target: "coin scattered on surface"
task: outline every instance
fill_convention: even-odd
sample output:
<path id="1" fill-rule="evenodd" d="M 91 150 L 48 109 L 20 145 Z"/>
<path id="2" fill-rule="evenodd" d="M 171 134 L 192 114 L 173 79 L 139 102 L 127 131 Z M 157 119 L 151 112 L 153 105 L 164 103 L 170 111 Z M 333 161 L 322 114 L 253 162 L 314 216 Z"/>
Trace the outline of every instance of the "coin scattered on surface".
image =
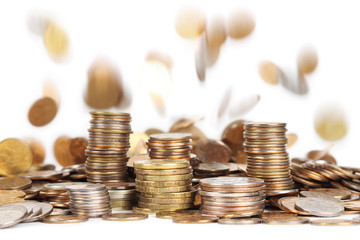
<path id="1" fill-rule="evenodd" d="M 113 213 L 115 214 L 106 215 L 102 217 L 103 220 L 110 221 L 134 221 L 143 220 L 148 218 L 148 216 L 147 214 L 135 213 Z"/>
<path id="2" fill-rule="evenodd" d="M 219 219 L 217 217 L 213 216 L 199 216 L 196 215 L 192 216 L 187 216 L 177 217 L 173 218 L 173 222 L 176 223 L 210 223 L 215 222 Z"/>
<path id="3" fill-rule="evenodd" d="M 58 109 L 58 107 L 55 101 L 51 98 L 47 97 L 43 97 L 38 100 L 34 103 L 33 104 L 29 110 L 28 114 L 28 118 L 31 124 L 35 126 L 40 127 L 45 125 L 51 122 L 55 117 L 57 113 Z"/>
<path id="4" fill-rule="evenodd" d="M 309 223 L 313 225 L 328 226 L 339 226 L 352 225 L 356 225 L 360 224 L 360 222 L 355 221 L 347 219 L 320 219 L 316 220 L 313 220 Z"/>
<path id="5" fill-rule="evenodd" d="M 0 206 L 0 229 L 9 227 L 14 225 L 24 220 L 27 214 L 27 210 L 25 207 L 17 205 L 9 205 L 5 206 Z"/>
<path id="6" fill-rule="evenodd" d="M 25 143 L 18 139 L 10 138 L 3 140 L 0 144 L 0 175 L 10 176 L 11 175 L 16 175 L 27 171 L 30 167 L 32 163 L 32 153 L 30 147 Z"/>
<path id="7" fill-rule="evenodd" d="M 229 18 L 228 20 L 227 29 L 227 33 L 230 38 L 237 39 L 245 38 L 246 37 L 252 33 L 255 27 L 255 21 L 253 15 L 248 12 L 244 10 L 236 10 L 238 11 L 232 13 Z"/>
<path id="8" fill-rule="evenodd" d="M 310 197 L 307 197 L 303 198 L 298 198 L 295 203 L 295 208 L 315 216 L 326 217 L 335 217 L 341 215 L 341 214 L 344 209 L 344 207 L 339 203 L 337 203 L 333 201 L 319 198 Z"/>
<path id="9" fill-rule="evenodd" d="M 197 8 L 193 7 L 185 7 L 178 12 L 175 21 L 175 28 L 178 34 L 182 37 L 187 39 L 191 39 L 199 37 L 201 33 L 205 30 L 206 20 L 206 18 L 204 12 Z"/>
<path id="10" fill-rule="evenodd" d="M 19 177 L 2 177 L 4 178 L 0 178 L 0 189 L 3 190 L 20 190 L 25 189 L 31 186 L 32 181 L 29 179 L 27 179 Z"/>
<path id="11" fill-rule="evenodd" d="M 46 48 L 50 54 L 55 56 L 56 57 L 61 57 L 65 55 L 68 51 L 69 45 L 69 40 L 66 32 L 57 24 L 55 22 L 49 21 L 46 25 L 45 32 L 44 30 L 43 40 Z"/>
<path id="12" fill-rule="evenodd" d="M 58 215 L 54 216 L 49 216 L 41 220 L 42 223 L 55 224 L 62 224 L 79 223 L 88 221 L 88 217 L 79 215 Z"/>
<path id="13" fill-rule="evenodd" d="M 41 208 L 41 212 L 37 215 L 33 216 L 30 218 L 25 218 L 27 219 L 23 222 L 32 222 L 40 220 L 48 216 L 52 213 L 53 209 L 53 206 L 51 204 L 43 202 L 39 202 L 35 203 L 38 204 Z"/>
<path id="14" fill-rule="evenodd" d="M 341 139 L 346 136 L 348 130 L 348 126 L 346 114 L 342 108 L 336 105 L 327 105 L 321 107 L 316 114 L 314 122 L 314 126 L 316 131 L 319 136 L 325 140 L 330 141 L 336 141 Z"/>
<path id="15" fill-rule="evenodd" d="M 264 221 L 262 221 L 266 224 L 277 225 L 292 225 L 305 224 L 309 223 L 310 219 L 302 217 L 292 216 L 288 216 L 290 217 L 283 217 L 275 219 L 264 219 Z"/>
<path id="16" fill-rule="evenodd" d="M 297 59 L 298 63 L 298 68 L 301 73 L 306 74 L 312 73 L 316 68 L 318 64 L 318 55 L 316 50 L 312 47 L 306 47 L 302 49 L 301 49 Z"/>

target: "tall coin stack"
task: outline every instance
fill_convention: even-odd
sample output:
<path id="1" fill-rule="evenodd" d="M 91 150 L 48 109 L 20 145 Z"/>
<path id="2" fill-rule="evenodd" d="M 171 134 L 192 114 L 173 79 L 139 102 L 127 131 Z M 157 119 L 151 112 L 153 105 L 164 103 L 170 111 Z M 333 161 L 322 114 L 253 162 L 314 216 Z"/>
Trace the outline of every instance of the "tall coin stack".
<path id="1" fill-rule="evenodd" d="M 187 209 L 193 207 L 194 197 L 195 193 L 192 189 L 192 169 L 188 160 L 184 159 L 154 159 L 152 160 L 136 160 L 134 163 L 134 168 L 136 176 L 136 190 L 139 192 L 138 207 L 133 209 L 137 212 L 141 212 L 151 214 L 161 211 L 169 211 L 181 209 Z"/>
<path id="2" fill-rule="evenodd" d="M 83 185 L 70 185 L 66 187 L 70 198 L 70 209 L 72 214 L 79 215 L 83 215 L 89 217 L 99 217 L 103 215 L 111 214 L 110 199 L 109 193 L 105 185 L 88 183 Z"/>
<path id="3" fill-rule="evenodd" d="M 293 194 L 297 193 L 289 168 L 289 156 L 286 150 L 287 137 L 286 136 L 286 123 L 247 123 L 245 126 L 245 130 L 244 134 L 245 140 L 244 145 L 248 160 L 247 171 L 248 176 L 253 177 L 261 178 L 265 181 L 266 189 L 266 195 L 271 196 L 287 194 Z"/>
<path id="4" fill-rule="evenodd" d="M 160 134 L 151 134 L 147 143 L 149 150 L 149 155 L 151 159 L 186 159 L 190 160 L 191 158 L 192 143 L 191 134 L 185 133 L 164 133 Z"/>
<path id="5" fill-rule="evenodd" d="M 216 177 L 212 178 L 200 179 L 200 184 L 201 190 L 198 191 L 201 196 L 201 212 L 205 214 L 220 216 L 227 216 L 231 215 L 235 217 L 248 217 L 262 214 L 265 206 L 265 200 L 266 196 L 264 192 L 265 185 L 263 180 L 258 178 L 244 177 Z"/>
<path id="6" fill-rule="evenodd" d="M 136 197 L 135 183 L 125 182 L 123 183 L 107 183 L 106 186 L 108 190 L 110 197 L 110 204 L 113 212 L 114 211 L 132 210 L 132 209 L 136 202 L 137 196 Z"/>
<path id="7" fill-rule="evenodd" d="M 95 183 L 120 182 L 126 181 L 128 177 L 127 172 L 127 167 L 126 165 L 129 158 L 127 156 L 127 152 L 130 147 L 130 134 L 132 133 L 130 124 L 131 120 L 130 114 L 126 113 L 94 112 L 91 113 L 92 118 L 90 122 L 89 137 L 88 146 L 86 152 L 87 156 L 86 165 L 86 169 L 87 181 Z"/>

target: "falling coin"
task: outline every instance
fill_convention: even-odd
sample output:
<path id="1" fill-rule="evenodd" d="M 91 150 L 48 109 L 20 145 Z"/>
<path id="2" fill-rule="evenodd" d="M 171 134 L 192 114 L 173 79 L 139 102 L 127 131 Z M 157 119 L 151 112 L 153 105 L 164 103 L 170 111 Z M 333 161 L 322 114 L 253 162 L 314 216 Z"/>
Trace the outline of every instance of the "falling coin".
<path id="1" fill-rule="evenodd" d="M 328 151 L 313 150 L 309 152 L 308 151 L 307 158 L 314 160 L 324 160 L 334 164 L 337 164 L 337 162 L 335 158 L 331 155 L 328 152 Z"/>
<path id="2" fill-rule="evenodd" d="M 205 140 L 201 140 L 197 142 L 194 146 L 194 151 L 195 153 L 199 158 L 201 162 L 214 162 L 225 163 L 230 161 L 231 155 L 231 151 L 228 146 L 227 146 L 222 142 L 218 140 L 207 139 Z"/>
<path id="3" fill-rule="evenodd" d="M 85 150 L 87 146 L 87 140 L 83 138 L 74 138 L 72 139 L 68 137 L 64 136 L 62 136 L 57 139 L 54 144 L 54 154 L 56 158 L 56 159 L 61 166 L 68 166 L 76 164 L 85 163 L 86 159 L 85 152 Z"/>
<path id="4" fill-rule="evenodd" d="M 226 29 L 225 28 L 225 22 L 223 18 L 219 16 L 213 18 L 209 21 L 207 21 L 206 28 L 206 34 L 208 45 L 216 48 L 221 46 L 225 41 L 227 37 Z"/>
<path id="5" fill-rule="evenodd" d="M 131 157 L 138 154 L 146 154 L 147 152 L 147 147 L 146 143 L 149 137 L 148 135 L 143 133 L 136 132 L 130 135 L 130 146 L 131 146 L 128 152 L 129 156 Z"/>
<path id="6" fill-rule="evenodd" d="M 231 14 L 228 20 L 227 30 L 227 34 L 232 38 L 235 39 L 239 39 L 244 38 L 251 34 L 253 31 L 255 27 L 255 22 L 254 18 L 249 12 L 242 10 L 237 10 L 237 11 Z"/>
<path id="7" fill-rule="evenodd" d="M 321 107 L 316 114 L 314 123 L 315 129 L 318 135 L 325 140 L 330 141 L 336 141 L 342 139 L 346 135 L 348 131 L 348 127 L 347 118 L 345 113 L 343 109 L 336 105 L 327 105 Z"/>
<path id="8" fill-rule="evenodd" d="M 318 64 L 318 56 L 316 50 L 312 47 L 306 47 L 302 49 L 301 50 L 298 56 L 298 68 L 301 73 L 306 74 L 312 73 L 316 68 Z"/>
<path id="9" fill-rule="evenodd" d="M 220 104 L 219 107 L 217 115 L 218 119 L 221 120 L 223 118 L 224 114 L 227 110 L 229 107 L 230 102 L 232 94 L 232 89 L 230 86 L 225 92 L 222 99 Z"/>
<path id="10" fill-rule="evenodd" d="M 275 64 L 269 61 L 264 61 L 260 63 L 259 66 L 258 70 L 261 77 L 266 83 L 273 85 L 275 85 L 279 83 L 278 79 L 278 75 L 279 69 Z"/>
<path id="11" fill-rule="evenodd" d="M 197 46 L 195 52 L 195 64 L 197 76 L 200 81 L 205 81 L 206 73 L 206 55 L 207 49 L 206 36 L 204 32 L 199 38 L 197 44 Z"/>
<path id="12" fill-rule="evenodd" d="M 69 46 L 69 40 L 67 35 L 65 31 L 59 26 L 56 23 L 52 22 L 48 22 L 46 26 L 43 38 L 45 46 L 49 53 L 55 56 L 62 56 L 66 54 L 68 50 Z"/>
<path id="13" fill-rule="evenodd" d="M 257 105 L 260 100 L 260 95 L 256 94 L 254 94 L 241 99 L 241 100 L 231 106 L 230 107 L 229 112 L 229 116 L 233 118 L 236 118 L 242 116 L 246 114 L 250 111 Z"/>
<path id="14" fill-rule="evenodd" d="M 32 152 L 29 146 L 22 141 L 18 139 L 13 139 L 9 138 L 11 139 L 6 139 L 0 142 L 0 174 L 5 176 L 16 175 L 27 171 L 30 167 L 32 163 Z"/>
<path id="15" fill-rule="evenodd" d="M 31 107 L 29 110 L 28 114 L 28 118 L 31 124 L 38 127 L 43 126 L 51 122 L 55 117 L 57 113 L 58 109 L 56 102 L 51 98 L 47 97 L 43 97 L 35 102 Z"/>
<path id="16" fill-rule="evenodd" d="M 185 7 L 179 11 L 176 17 L 175 24 L 175 28 L 178 34 L 182 37 L 188 39 L 192 39 L 200 36 L 201 33 L 205 30 L 206 18 L 204 12 L 194 7 Z"/>
<path id="17" fill-rule="evenodd" d="M 32 165 L 40 164 L 44 162 L 45 158 L 45 148 L 43 144 L 38 140 L 30 138 L 28 138 L 24 140 L 29 146 L 32 152 L 33 159 L 32 161 Z"/>
<path id="18" fill-rule="evenodd" d="M 52 82 L 48 81 L 47 80 L 44 84 L 43 89 L 43 95 L 44 97 L 48 97 L 54 100 L 57 106 L 59 106 L 60 99 L 59 94 L 55 86 Z"/>
<path id="19" fill-rule="evenodd" d="M 298 140 L 298 136 L 294 133 L 290 133 L 286 135 L 288 140 L 287 147 L 288 148 L 292 147 L 297 141 Z"/>

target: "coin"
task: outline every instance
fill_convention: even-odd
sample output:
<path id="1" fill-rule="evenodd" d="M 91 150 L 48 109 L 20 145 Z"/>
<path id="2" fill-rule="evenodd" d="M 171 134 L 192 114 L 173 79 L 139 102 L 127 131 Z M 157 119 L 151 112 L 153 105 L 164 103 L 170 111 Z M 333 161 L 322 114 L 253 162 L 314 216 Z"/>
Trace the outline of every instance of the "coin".
<path id="1" fill-rule="evenodd" d="M 44 32 L 43 39 L 45 46 L 49 53 L 55 56 L 61 56 L 65 54 L 68 50 L 69 46 L 69 42 L 68 37 L 66 33 L 60 26 L 55 23 L 50 21 L 47 24 Z"/>
<path id="2" fill-rule="evenodd" d="M 197 210 L 178 210 L 176 211 L 164 211 L 156 213 L 156 218 L 168 219 L 172 219 L 176 217 L 186 217 L 191 215 L 192 216 L 201 216 L 202 214 Z"/>
<path id="3" fill-rule="evenodd" d="M 262 223 L 263 220 L 259 218 L 220 218 L 222 219 L 218 219 L 218 223 L 223 224 L 238 225 L 253 224 L 257 224 Z"/>
<path id="4" fill-rule="evenodd" d="M 9 138 L 4 140 L 0 143 L 0 174 L 5 176 L 16 175 L 27 171 L 30 167 L 32 163 L 32 154 L 31 150 L 28 145 L 26 145 L 23 141 L 16 139 Z"/>
<path id="5" fill-rule="evenodd" d="M 186 160 L 180 159 L 176 160 L 174 159 L 170 160 L 162 159 L 160 160 L 138 160 L 134 162 L 134 166 L 135 168 L 144 169 L 153 169 L 151 170 L 160 169 L 171 169 L 184 168 L 188 168 L 190 165 L 188 161 Z"/>
<path id="6" fill-rule="evenodd" d="M 27 188 L 31 186 L 32 181 L 29 179 L 22 178 L 16 177 L 2 177 L 4 178 L 0 178 L 0 189 L 3 190 L 11 190 L 11 189 L 15 190 L 19 190 Z"/>
<path id="7" fill-rule="evenodd" d="M 144 175 L 176 175 L 187 174 L 192 173 L 192 169 L 189 167 L 187 168 L 172 169 L 160 170 L 142 169 L 135 169 L 135 174 Z"/>
<path id="8" fill-rule="evenodd" d="M 200 81 L 205 81 L 206 75 L 206 59 L 207 45 L 206 34 L 204 33 L 202 33 L 198 39 L 195 51 L 195 64 L 197 76 Z"/>
<path id="9" fill-rule="evenodd" d="M 9 227 L 14 225 L 22 221 L 23 221 L 27 214 L 27 210 L 25 207 L 17 205 L 9 205 L 5 206 L 1 206 L 0 209 L 0 229 Z"/>
<path id="10" fill-rule="evenodd" d="M 301 191 L 300 194 L 300 196 L 305 197 L 316 197 L 323 198 L 329 200 L 335 201 L 336 202 L 340 203 L 342 202 L 338 199 L 330 195 L 324 193 L 313 191 Z"/>
<path id="11" fill-rule="evenodd" d="M 342 204 L 346 209 L 355 210 L 360 210 L 360 201 L 358 200 L 353 200 L 355 201 L 351 201 L 343 202 Z"/>
<path id="12" fill-rule="evenodd" d="M 164 193 L 146 193 L 142 192 L 141 191 L 140 196 L 151 198 L 161 198 L 166 199 L 171 198 L 169 199 L 176 198 L 187 198 L 194 197 L 194 195 L 196 191 L 194 190 L 190 191 L 184 192 Z"/>
<path id="13" fill-rule="evenodd" d="M 307 158 L 315 160 L 325 160 L 331 163 L 336 164 L 337 164 L 337 162 L 335 158 L 327 152 L 322 151 L 318 150 L 314 150 L 307 153 Z"/>
<path id="14" fill-rule="evenodd" d="M 141 181 L 180 181 L 191 180 L 193 176 L 192 172 L 188 174 L 176 175 L 155 175 L 137 175 L 137 179 Z"/>
<path id="15" fill-rule="evenodd" d="M 34 180 L 47 180 L 45 179 L 52 180 L 56 180 L 60 179 L 63 175 L 63 172 L 54 170 L 50 170 L 48 171 L 35 171 L 24 173 L 18 175 L 19 177 L 26 178 Z"/>
<path id="16" fill-rule="evenodd" d="M 231 151 L 223 142 L 216 140 L 207 139 L 205 140 L 201 140 L 197 142 L 194 146 L 194 150 L 195 154 L 199 157 L 201 162 L 221 162 L 219 163 L 229 162 L 231 157 Z"/>
<path id="17" fill-rule="evenodd" d="M 39 141 L 35 139 L 28 138 L 24 140 L 29 146 L 32 152 L 32 165 L 39 164 L 43 163 L 45 158 L 45 148 L 43 144 Z"/>
<path id="18" fill-rule="evenodd" d="M 318 58 L 316 50 L 312 47 L 306 47 L 302 49 L 301 49 L 297 60 L 298 68 L 301 73 L 308 74 L 313 72 L 316 68 L 318 64 Z"/>
<path id="19" fill-rule="evenodd" d="M 67 215 L 69 215 L 71 213 L 70 209 L 56 208 L 55 207 L 50 215 L 51 216 Z"/>
<path id="20" fill-rule="evenodd" d="M 264 221 L 262 221 L 266 224 L 281 225 L 292 225 L 305 224 L 309 223 L 310 220 L 308 218 L 292 216 L 288 216 L 290 217 L 283 217 L 275 219 L 264 219 Z"/>
<path id="21" fill-rule="evenodd" d="M 198 37 L 205 30 L 205 26 L 206 18 L 204 12 L 197 8 L 191 7 L 187 7 L 182 9 L 177 13 L 175 23 L 175 28 L 178 34 L 182 37 L 188 39 L 192 39 Z"/>
<path id="22" fill-rule="evenodd" d="M 356 225 L 360 224 L 360 222 L 352 221 L 354 220 L 344 219 L 318 219 L 316 220 L 312 220 L 310 223 L 310 224 L 324 226 L 339 226 L 352 225 Z"/>
<path id="23" fill-rule="evenodd" d="M 147 149 L 146 142 L 147 141 L 149 137 L 147 134 L 141 133 L 133 133 L 130 137 L 130 143 L 131 147 L 129 150 L 129 155 L 132 156 L 138 154 L 143 154 L 147 153 Z"/>
<path id="24" fill-rule="evenodd" d="M 18 190 L 0 190 L 0 198 L 20 198 L 25 197 L 26 193 L 24 191 Z"/>
<path id="25" fill-rule="evenodd" d="M 228 36 L 231 38 L 236 39 L 240 39 L 246 37 L 252 33 L 255 27 L 255 21 L 252 15 L 248 12 L 244 10 L 237 10 L 231 14 L 228 20 L 227 31 Z"/>
<path id="26" fill-rule="evenodd" d="M 43 97 L 35 102 L 31 107 L 29 110 L 28 114 L 28 118 L 31 124 L 38 127 L 46 125 L 54 119 L 57 113 L 58 108 L 55 101 L 51 98 L 47 97 Z"/>
<path id="27" fill-rule="evenodd" d="M 41 208 L 41 212 L 37 215 L 30 218 L 28 218 L 23 222 L 31 222 L 39 220 L 44 218 L 48 216 L 52 213 L 53 207 L 51 204 L 43 202 L 39 202 L 35 203 L 38 204 Z"/>
<path id="28" fill-rule="evenodd" d="M 269 84 L 274 85 L 278 84 L 278 74 L 279 68 L 273 63 L 269 61 L 264 61 L 260 63 L 259 66 L 258 70 L 261 77 L 265 82 Z"/>
<path id="29" fill-rule="evenodd" d="M 295 206 L 296 200 L 297 202 L 298 197 L 294 196 L 290 196 L 286 197 L 283 197 L 278 200 L 278 205 L 282 210 L 293 213 L 303 215 L 308 215 L 310 214 L 306 212 L 298 209 Z"/>
<path id="30" fill-rule="evenodd" d="M 215 222 L 219 219 L 218 218 L 213 216 L 208 216 L 194 215 L 192 216 L 188 216 L 174 217 L 173 220 L 174 223 L 208 223 Z"/>
<path id="31" fill-rule="evenodd" d="M 343 200 L 351 197 L 351 192 L 343 189 L 329 188 L 313 188 L 315 189 L 310 189 L 310 191 L 317 192 L 317 193 L 321 193 L 332 196 L 332 197 Z"/>
<path id="32" fill-rule="evenodd" d="M 260 186 L 261 188 L 265 182 L 261 179 L 254 178 L 240 177 L 217 177 L 215 178 L 209 178 L 200 180 L 200 184 L 202 187 L 209 186 L 207 187 L 220 188 L 256 188 Z"/>
<path id="33" fill-rule="evenodd" d="M 88 218 L 84 216 L 78 215 L 57 215 L 53 216 L 49 216 L 41 220 L 43 221 L 40 221 L 44 223 L 55 224 L 62 224 L 75 223 L 79 223 L 88 221 Z"/>
<path id="34" fill-rule="evenodd" d="M 295 208 L 315 216 L 331 217 L 338 216 L 341 214 L 344 209 L 344 207 L 340 204 L 333 201 L 317 198 L 305 197 L 307 198 L 298 198 L 295 203 Z"/>
<path id="35" fill-rule="evenodd" d="M 147 214 L 137 213 L 114 213 L 116 214 L 107 215 L 103 216 L 102 219 L 108 221 L 134 221 L 143 220 L 148 218 L 148 216 Z"/>

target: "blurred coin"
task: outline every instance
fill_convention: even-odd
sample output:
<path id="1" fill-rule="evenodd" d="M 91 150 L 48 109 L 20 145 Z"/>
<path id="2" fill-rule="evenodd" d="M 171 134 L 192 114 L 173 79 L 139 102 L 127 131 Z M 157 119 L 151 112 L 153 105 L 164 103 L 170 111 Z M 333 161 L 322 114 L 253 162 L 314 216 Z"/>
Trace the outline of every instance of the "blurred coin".
<path id="1" fill-rule="evenodd" d="M 351 197 L 351 192 L 343 189 L 329 188 L 313 188 L 309 190 L 311 191 L 328 195 L 340 200 L 347 199 Z"/>
<path id="2" fill-rule="evenodd" d="M 35 102 L 31 107 L 29 110 L 28 114 L 28 118 L 31 124 L 38 127 L 46 125 L 54 119 L 57 113 L 58 108 L 56 102 L 51 98 L 47 97 L 43 97 Z"/>
<path id="3" fill-rule="evenodd" d="M 304 74 L 308 74 L 313 72 L 316 68 L 318 64 L 318 58 L 317 51 L 312 47 L 304 47 L 304 48 L 300 50 L 297 61 L 299 71 Z"/>
<path id="4" fill-rule="evenodd" d="M 88 221 L 88 217 L 79 215 L 51 215 L 53 216 L 49 216 L 41 220 L 43 221 L 40 222 L 51 224 L 62 224 L 75 223 L 79 223 Z"/>
<path id="5" fill-rule="evenodd" d="M 263 220 L 259 218 L 223 218 L 218 220 L 218 223 L 222 224 L 239 225 L 253 224 L 257 224 L 262 223 Z"/>
<path id="6" fill-rule="evenodd" d="M 266 83 L 273 85 L 275 85 L 279 83 L 278 79 L 278 75 L 279 69 L 275 64 L 269 61 L 264 61 L 260 63 L 259 66 L 258 70 L 261 77 Z"/>
<path id="7" fill-rule="evenodd" d="M 195 64 L 197 76 L 200 81 L 205 81 L 206 73 L 206 59 L 207 47 L 206 36 L 204 32 L 199 38 L 196 46 L 195 55 Z"/>
<path id="8" fill-rule="evenodd" d="M 16 175 L 27 171 L 30 167 L 32 163 L 32 153 L 30 147 L 22 141 L 18 139 L 9 138 L 4 140 L 0 143 L 0 175 L 6 175 L 4 176 L 12 175 Z"/>
<path id="9" fill-rule="evenodd" d="M 27 210 L 25 207 L 17 205 L 9 205 L 7 206 L 1 206 L 0 209 L 0 229 L 12 226 L 22 221 L 23 221 L 27 214 Z"/>
<path id="10" fill-rule="evenodd" d="M 229 107 L 230 102 L 232 93 L 232 89 L 230 86 L 225 92 L 219 106 L 219 107 L 217 115 L 219 121 L 220 120 L 223 118 L 224 114 L 227 110 Z"/>
<path id="11" fill-rule="evenodd" d="M 305 77 L 302 73 L 296 71 L 285 69 L 278 71 L 278 75 L 277 76 L 279 80 L 283 87 L 291 92 L 295 94 L 302 95 L 306 95 L 309 91 L 309 87 Z"/>
<path id="12" fill-rule="evenodd" d="M 230 38 L 236 39 L 240 39 L 246 37 L 252 33 L 255 27 L 255 21 L 253 15 L 248 12 L 244 10 L 237 10 L 231 14 L 228 20 L 227 27 L 227 33 Z"/>
<path id="13" fill-rule="evenodd" d="M 131 146 L 128 152 L 131 158 L 131 156 L 139 154 L 143 154 L 147 153 L 147 148 L 146 143 L 149 137 L 148 135 L 143 133 L 136 132 L 130 135 L 130 146 Z"/>
<path id="14" fill-rule="evenodd" d="M 260 100 L 260 95 L 256 94 L 254 94 L 241 99 L 236 103 L 230 106 L 229 112 L 229 116 L 233 118 L 239 117 L 244 115 L 248 113 L 250 111 L 257 105 Z"/>
<path id="15" fill-rule="evenodd" d="M 63 175 L 63 172 L 54 170 L 50 170 L 46 171 L 35 171 L 24 173 L 17 175 L 20 177 L 29 179 L 34 180 L 56 180 L 60 179 Z"/>
<path id="16" fill-rule="evenodd" d="M 346 209 L 353 210 L 360 210 L 360 201 L 358 200 L 353 200 L 355 201 L 351 201 L 343 202 L 342 204 Z"/>
<path id="17" fill-rule="evenodd" d="M 171 69 L 173 65 L 173 61 L 170 56 L 164 53 L 156 51 L 152 51 L 148 53 L 146 57 L 146 61 L 156 61 L 161 62 L 165 65 L 170 69 Z"/>
<path id="18" fill-rule="evenodd" d="M 154 105 L 156 110 L 161 116 L 165 116 L 165 102 L 163 96 L 157 93 L 151 93 L 149 95 Z"/>
<path id="19" fill-rule="evenodd" d="M 292 147 L 296 142 L 297 142 L 298 138 L 297 134 L 293 133 L 290 133 L 286 135 L 286 136 L 288 140 L 288 142 L 286 146 L 288 148 Z"/>
<path id="20" fill-rule="evenodd" d="M 168 219 L 172 219 L 176 217 L 186 217 L 190 215 L 201 216 L 202 214 L 197 210 L 178 210 L 176 211 L 164 211 L 157 213 L 156 214 L 156 218 Z"/>
<path id="21" fill-rule="evenodd" d="M 204 216 L 194 215 L 192 216 L 188 216 L 174 217 L 173 220 L 174 223 L 208 223 L 215 222 L 219 219 L 217 217 L 213 216 Z"/>
<path id="22" fill-rule="evenodd" d="M 110 221 L 134 221 L 143 220 L 148 218 L 148 216 L 147 214 L 137 213 L 113 213 L 115 214 L 106 215 L 102 217 L 103 220 Z"/>
<path id="23" fill-rule="evenodd" d="M 175 21 L 175 28 L 178 34 L 182 37 L 188 39 L 192 39 L 198 37 L 205 30 L 206 18 L 204 12 L 197 8 L 188 6 L 190 7 L 185 7 L 183 8 L 177 13 Z"/>
<path id="24" fill-rule="evenodd" d="M 29 170 L 30 171 L 42 171 L 51 170 L 55 170 L 55 165 L 51 164 L 47 164 L 41 163 L 43 164 L 36 164 L 31 166 Z"/>
<path id="25" fill-rule="evenodd" d="M 231 155 L 231 150 L 222 142 L 217 140 L 207 139 L 205 140 L 201 140 L 197 142 L 194 146 L 194 151 L 195 153 L 199 158 L 201 162 L 216 162 L 225 163 L 230 161 Z"/>
<path id="26" fill-rule="evenodd" d="M 347 134 L 348 130 L 348 126 L 347 119 L 346 115 L 344 111 L 340 106 L 334 105 L 325 105 L 320 108 L 316 114 L 314 122 L 314 126 L 316 131 L 319 136 L 325 140 L 330 141 L 336 141 L 341 139 Z"/>
<path id="27" fill-rule="evenodd" d="M 209 46 L 218 47 L 220 47 L 225 41 L 227 37 L 227 33 L 226 32 L 224 19 L 220 16 L 217 16 L 206 22 L 206 33 L 207 41 Z"/>
<path id="28" fill-rule="evenodd" d="M 27 179 L 19 177 L 2 177 L 4 178 L 0 178 L 0 189 L 3 190 L 19 190 L 27 188 L 31 186 L 32 181 L 29 179 Z"/>
<path id="29" fill-rule="evenodd" d="M 45 148 L 43 144 L 39 141 L 35 139 L 30 138 L 26 138 L 25 141 L 29 146 L 32 152 L 33 159 L 32 164 L 33 165 L 43 163 L 45 158 Z"/>
<path id="30" fill-rule="evenodd" d="M 62 56 L 66 54 L 68 50 L 69 46 L 69 40 L 66 32 L 58 25 L 55 22 L 49 21 L 46 26 L 44 33 L 43 38 L 44 43 L 47 50 L 51 55 L 58 56 Z"/>
<path id="31" fill-rule="evenodd" d="M 264 219 L 264 223 L 266 224 L 281 225 L 292 225 L 305 224 L 309 223 L 310 219 L 302 217 L 290 216 L 289 217 L 285 217 L 274 219 Z"/>
<path id="32" fill-rule="evenodd" d="M 164 132 L 164 131 L 158 129 L 152 128 L 148 129 L 145 131 L 145 134 L 149 136 L 153 134 L 165 133 Z"/>
<path id="33" fill-rule="evenodd" d="M 316 219 L 318 220 L 313 220 L 309 223 L 313 225 L 328 226 L 339 226 L 352 225 L 356 225 L 360 224 L 360 222 L 352 221 L 354 220 L 344 219 Z"/>
<path id="34" fill-rule="evenodd" d="M 58 91 L 53 83 L 49 81 L 45 81 L 43 88 L 43 95 L 44 97 L 48 97 L 54 100 L 57 106 L 59 107 L 59 104 L 60 100 Z"/>

